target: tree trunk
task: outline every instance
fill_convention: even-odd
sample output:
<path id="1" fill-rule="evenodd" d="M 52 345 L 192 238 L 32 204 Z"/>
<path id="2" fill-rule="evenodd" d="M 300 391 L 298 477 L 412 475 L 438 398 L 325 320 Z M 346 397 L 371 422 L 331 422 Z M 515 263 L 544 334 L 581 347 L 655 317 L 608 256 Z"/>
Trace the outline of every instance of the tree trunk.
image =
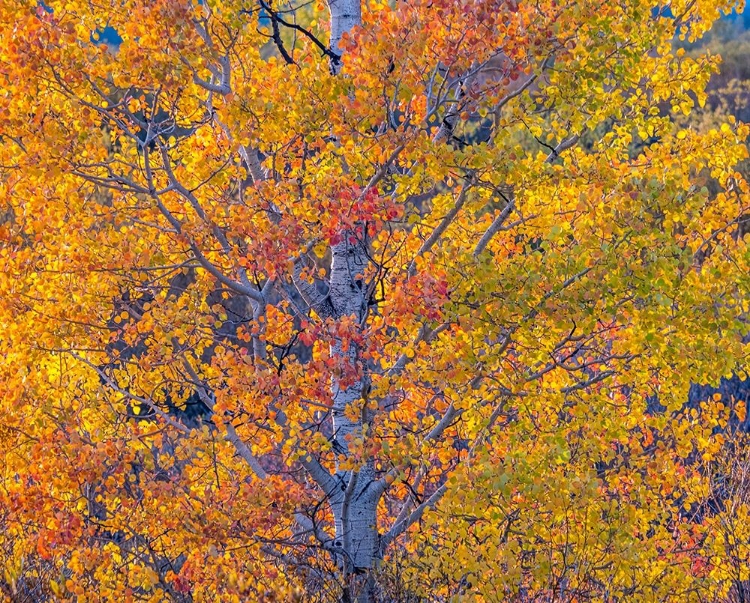
<path id="1" fill-rule="evenodd" d="M 336 471 L 340 487 L 329 500 L 335 521 L 335 548 L 340 550 L 339 560 L 343 573 L 345 588 L 343 599 L 351 600 L 351 589 L 354 575 L 368 574 L 379 558 L 379 539 L 377 525 L 377 508 L 381 493 L 376 484 L 374 468 L 366 462 L 358 471 Z M 335 318 L 353 317 L 358 325 L 366 320 L 367 305 L 364 277 L 368 261 L 366 240 L 360 240 L 351 232 L 342 232 L 342 241 L 332 246 L 332 260 L 329 295 Z M 354 420 L 346 411 L 361 404 L 367 378 L 364 373 L 358 381 L 345 387 L 335 378 L 332 383 L 333 405 L 333 440 L 337 450 L 348 453 L 351 439 L 361 437 L 364 423 L 367 419 L 367 411 L 364 407 Z M 361 23 L 361 11 L 360 0 L 329 0 L 331 23 L 330 49 L 340 55 L 342 35 Z M 332 354 L 344 363 L 357 364 L 360 351 L 351 343 L 346 350 L 341 341 L 332 345 Z M 364 602 L 373 600 L 370 581 L 365 578 L 357 600 Z M 339 71 L 341 64 L 332 65 L 335 72 Z"/>
<path id="2" fill-rule="evenodd" d="M 331 29 L 330 46 L 332 51 L 341 54 L 340 42 L 343 34 L 351 30 L 352 28 L 361 24 L 361 5 L 360 0 L 330 0 L 328 1 L 331 18 Z"/>
<path id="3" fill-rule="evenodd" d="M 377 486 L 374 469 L 370 462 L 355 471 L 336 471 L 341 487 L 329 501 L 334 514 L 336 531 L 335 546 L 341 550 L 340 561 L 346 580 L 353 574 L 369 570 L 374 566 L 378 557 L 379 543 L 376 512 L 381 493 Z M 367 303 L 363 279 L 367 262 L 366 243 L 353 240 L 352 233 L 345 233 L 344 241 L 334 246 L 330 282 L 330 298 L 336 317 L 353 317 L 359 325 L 364 321 L 367 308 Z M 333 380 L 333 439 L 337 450 L 348 454 L 351 439 L 362 437 L 364 424 L 368 419 L 368 412 L 362 399 L 367 377 L 364 373 L 359 380 L 345 388 L 337 380 Z M 345 352 L 341 341 L 332 346 L 332 353 L 343 363 L 357 364 L 359 352 L 356 345 L 350 343 Z M 355 419 L 351 414 L 351 408 L 362 406 Z"/>

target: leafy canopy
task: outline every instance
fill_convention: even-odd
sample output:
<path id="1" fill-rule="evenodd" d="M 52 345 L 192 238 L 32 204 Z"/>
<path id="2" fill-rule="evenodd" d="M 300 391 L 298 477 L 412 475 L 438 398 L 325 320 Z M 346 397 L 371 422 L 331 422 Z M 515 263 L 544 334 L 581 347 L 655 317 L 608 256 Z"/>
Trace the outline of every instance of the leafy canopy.
<path id="1" fill-rule="evenodd" d="M 748 212 L 748 185 L 734 166 L 746 157 L 747 125 L 730 121 L 700 133 L 674 120 L 706 102 L 705 87 L 720 58 L 672 50 L 676 35 L 697 40 L 734 1 L 676 0 L 661 8 L 648 1 L 412 0 L 362 3 L 360 23 L 347 24 L 329 7 L 229 0 L 118 2 L 4 0 L 0 5 L 0 541 L 5 595 L 25 593 L 34 600 L 201 601 L 375 597 L 510 601 L 555 596 L 571 601 L 687 601 L 725 594 L 749 573 L 728 551 L 748 535 L 727 532 L 725 518 L 747 518 L 749 506 L 717 503 L 714 485 L 724 458 L 727 421 L 744 410 L 714 402 L 683 411 L 688 384 L 716 379 L 746 367 L 749 250 L 740 225 Z"/>

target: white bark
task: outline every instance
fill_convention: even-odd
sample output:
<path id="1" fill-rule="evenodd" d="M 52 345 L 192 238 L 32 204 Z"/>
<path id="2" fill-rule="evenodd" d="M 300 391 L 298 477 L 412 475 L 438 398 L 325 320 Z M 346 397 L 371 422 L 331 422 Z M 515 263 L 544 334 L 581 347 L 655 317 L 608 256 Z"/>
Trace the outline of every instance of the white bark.
<path id="1" fill-rule="evenodd" d="M 334 549 L 342 551 L 339 557 L 346 577 L 356 571 L 367 570 L 374 566 L 379 555 L 379 538 L 377 526 L 377 507 L 382 491 L 377 485 L 372 464 L 367 463 L 356 471 L 337 471 L 339 486 L 329 499 L 335 522 Z M 335 318 L 353 317 L 357 324 L 362 324 L 366 317 L 368 303 L 364 278 L 368 262 L 366 241 L 357 240 L 352 232 L 342 232 L 343 240 L 332 247 L 332 261 L 329 286 L 329 302 Z M 362 435 L 367 412 L 364 408 L 353 418 L 347 412 L 361 404 L 366 380 L 364 375 L 359 381 L 345 388 L 336 378 L 332 381 L 333 395 L 333 440 L 337 450 L 347 454 L 351 439 Z M 330 47 L 333 52 L 342 55 L 341 41 L 343 34 L 361 23 L 361 0 L 329 0 L 331 27 Z M 358 351 L 353 344 L 345 351 L 341 341 L 332 345 L 332 352 L 343 364 L 358 362 Z M 331 67 L 337 73 L 341 65 L 335 64 Z"/>
<path id="2" fill-rule="evenodd" d="M 381 493 L 372 466 L 367 463 L 357 471 L 345 472 L 339 471 L 337 475 L 341 481 L 341 488 L 331 498 L 330 502 L 335 521 L 336 535 L 334 544 L 341 552 L 340 560 L 346 574 L 356 570 L 372 569 L 378 557 L 379 547 L 376 512 Z M 345 233 L 345 240 L 334 246 L 330 282 L 330 302 L 337 317 L 353 316 L 359 325 L 365 315 L 367 307 L 366 293 L 363 279 L 368 260 L 364 243 L 351 240 L 351 233 Z M 344 453 L 348 452 L 351 439 L 361 437 L 368 410 L 362 408 L 353 419 L 350 410 L 362 404 L 366 375 L 359 380 L 348 387 L 343 387 L 338 380 L 333 380 L 333 405 L 332 410 L 335 447 Z M 332 352 L 343 364 L 357 362 L 358 350 L 352 343 L 345 352 L 341 341 L 332 345 Z"/>
<path id="3" fill-rule="evenodd" d="M 361 5 L 360 0 L 329 0 L 328 4 L 331 18 L 331 29 L 330 46 L 332 51 L 340 55 L 343 53 L 340 44 L 343 34 L 350 31 L 352 28 L 361 24 Z"/>
<path id="4" fill-rule="evenodd" d="M 364 468 L 358 471 L 348 472 L 346 485 L 332 496 L 330 502 L 334 517 L 336 532 L 334 543 L 335 550 L 340 551 L 340 562 L 347 575 L 356 570 L 371 569 L 379 556 L 379 539 L 376 514 L 380 493 L 374 486 L 374 476 L 370 468 Z"/>

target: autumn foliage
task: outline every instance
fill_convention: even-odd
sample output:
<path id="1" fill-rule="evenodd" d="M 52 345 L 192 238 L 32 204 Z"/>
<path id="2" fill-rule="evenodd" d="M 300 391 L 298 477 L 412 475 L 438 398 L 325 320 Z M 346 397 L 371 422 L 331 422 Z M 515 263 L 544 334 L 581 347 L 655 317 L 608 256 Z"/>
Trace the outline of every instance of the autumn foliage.
<path id="1" fill-rule="evenodd" d="M 737 423 L 744 421 L 744 405 L 716 399 L 686 408 L 687 388 L 746 370 L 750 273 L 748 184 L 735 166 L 747 157 L 748 125 L 730 119 L 699 129 L 683 118 L 706 103 L 706 87 L 721 58 L 674 49 L 674 39 L 699 39 L 734 0 L 677 0 L 655 7 L 652 0 L 420 0 L 315 2 L 2 0 L 0 12 L 0 592 L 8 601 L 692 601 L 749 600 L 750 468 Z"/>

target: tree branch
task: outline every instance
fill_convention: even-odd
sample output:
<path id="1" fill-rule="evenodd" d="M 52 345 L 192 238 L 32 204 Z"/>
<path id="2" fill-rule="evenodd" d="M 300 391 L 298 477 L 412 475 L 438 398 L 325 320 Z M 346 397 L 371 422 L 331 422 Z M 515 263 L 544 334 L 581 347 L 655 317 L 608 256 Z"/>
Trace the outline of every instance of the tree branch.
<path id="1" fill-rule="evenodd" d="M 453 221 L 465 203 L 468 190 L 471 186 L 472 180 L 468 179 L 463 184 L 458 197 L 454 206 L 446 215 L 441 222 L 433 231 L 429 237 L 425 240 L 407 269 L 407 276 L 412 277 L 416 272 L 416 259 L 429 251 L 435 244 Z"/>
<path id="2" fill-rule="evenodd" d="M 268 476 L 266 472 L 245 442 L 239 436 L 231 422 L 225 423 L 227 431 L 226 440 L 233 444 L 237 452 L 247 463 L 258 478 L 264 479 Z M 183 365 L 187 371 L 197 388 L 199 396 L 202 402 L 213 412 L 215 406 L 213 397 L 188 360 L 183 357 Z"/>

